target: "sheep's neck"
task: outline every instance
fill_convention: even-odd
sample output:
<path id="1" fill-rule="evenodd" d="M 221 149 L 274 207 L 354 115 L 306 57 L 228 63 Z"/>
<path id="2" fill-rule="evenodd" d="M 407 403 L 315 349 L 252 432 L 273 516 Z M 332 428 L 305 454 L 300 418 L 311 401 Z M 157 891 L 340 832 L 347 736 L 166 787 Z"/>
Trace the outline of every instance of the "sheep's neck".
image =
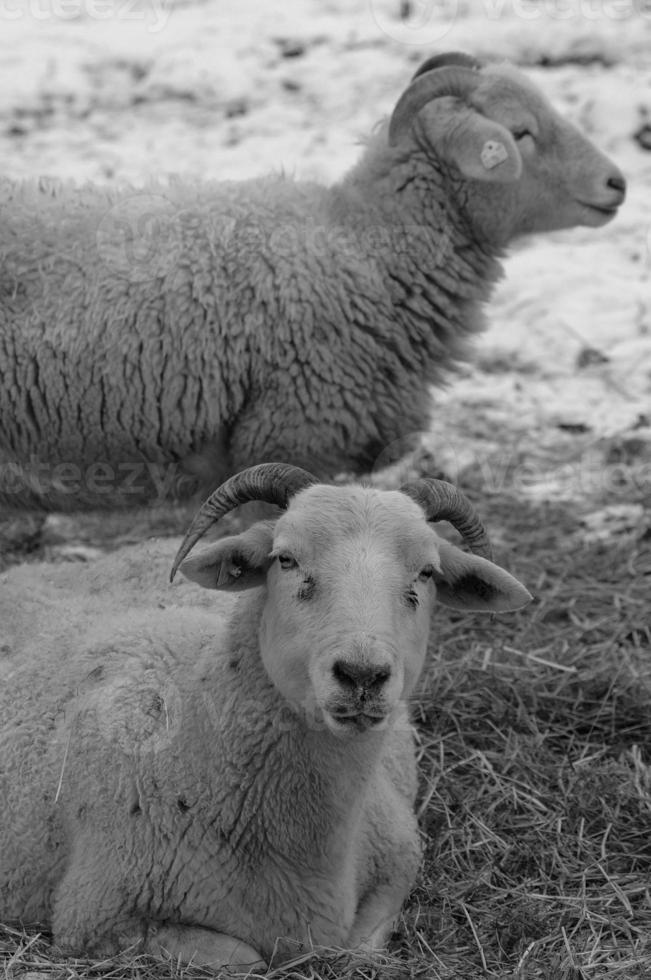
<path id="1" fill-rule="evenodd" d="M 241 679 L 232 708 L 239 719 L 247 718 L 249 723 L 236 744 L 237 757 L 227 761 L 234 777 L 221 817 L 222 829 L 233 847 L 255 865 L 268 859 L 270 854 L 296 862 L 297 858 L 308 866 L 332 866 L 342 857 L 334 852 L 341 848 L 342 832 L 352 830 L 361 812 L 368 782 L 379 762 L 383 746 L 383 734 L 374 732 L 349 739 L 339 739 L 322 727 L 308 725 L 302 716 L 289 707 L 267 678 L 257 650 L 256 619 L 256 612 L 247 618 L 248 642 L 242 643 L 241 630 L 238 646 L 241 663 L 239 674 Z"/>
<path id="2" fill-rule="evenodd" d="M 484 327 L 483 302 L 489 298 L 493 285 L 501 277 L 502 244 L 482 238 L 470 224 L 462 200 L 469 191 L 467 184 L 452 188 L 450 175 L 436 169 L 427 158 L 405 160 L 404 164 L 389 163 L 387 152 L 369 150 L 357 167 L 332 191 L 330 220 L 344 228 L 346 236 L 359 241 L 358 254 L 373 256 L 374 273 L 386 285 L 387 315 L 385 324 L 378 310 L 373 329 L 384 336 L 387 348 L 394 347 L 393 354 L 411 372 L 422 374 L 425 367 L 430 383 L 442 382 L 453 363 L 466 357 L 468 343 L 473 334 Z"/>
<path id="3" fill-rule="evenodd" d="M 340 209 L 343 220 L 363 220 L 369 215 L 380 215 L 383 223 L 406 229 L 412 228 L 427 241 L 428 233 L 437 252 L 441 254 L 441 231 L 450 238 L 450 244 L 456 247 L 471 246 L 484 254 L 488 259 L 500 257 L 514 236 L 508 203 L 508 191 L 498 185 L 466 180 L 451 167 L 443 163 L 424 147 L 420 150 L 410 147 L 402 158 L 394 151 L 388 149 L 380 135 L 373 140 L 360 160 L 334 189 L 335 197 L 340 193 L 345 205 Z M 504 206 L 500 206 L 500 193 L 504 194 Z"/>
<path id="4" fill-rule="evenodd" d="M 375 767 L 378 751 L 342 743 L 335 745 L 332 736 L 307 730 L 298 725 L 293 731 L 257 733 L 257 745 L 241 775 L 237 805 L 232 811 L 233 820 L 227 832 L 231 845 L 245 853 L 248 860 L 257 863 L 268 860 L 270 856 L 299 862 L 307 866 L 329 868 L 344 856 L 339 853 L 341 841 L 348 839 L 361 814 L 367 783 Z"/>

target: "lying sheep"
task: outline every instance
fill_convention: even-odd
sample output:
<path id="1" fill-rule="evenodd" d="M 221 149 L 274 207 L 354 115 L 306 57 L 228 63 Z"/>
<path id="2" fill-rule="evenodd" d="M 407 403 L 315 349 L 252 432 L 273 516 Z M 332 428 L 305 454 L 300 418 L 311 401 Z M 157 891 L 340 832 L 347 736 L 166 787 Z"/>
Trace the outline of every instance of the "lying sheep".
<path id="1" fill-rule="evenodd" d="M 0 665 L 0 920 L 52 926 L 55 940 L 66 952 L 108 955 L 131 944 L 212 966 L 282 961 L 311 946 L 382 947 L 417 873 L 420 854 L 415 816 L 416 760 L 407 703 L 423 666 L 434 599 L 463 609 L 512 610 L 531 599 L 521 583 L 487 559 L 486 533 L 467 500 L 448 484 L 422 479 L 395 491 L 316 484 L 313 476 L 293 467 L 264 463 L 230 479 L 202 506 L 173 565 L 208 590 L 247 591 L 239 600 L 163 585 L 163 568 L 171 554 L 167 542 L 145 544 L 102 558 L 93 566 L 17 567 L 0 577 L 0 612 L 5 628 Z M 186 557 L 197 538 L 227 511 L 251 498 L 284 505 L 285 513 Z M 442 518 L 454 522 L 474 549 L 468 554 L 440 538 L 428 523 Z"/>
<path id="2" fill-rule="evenodd" d="M 371 138 L 357 165 L 332 188 L 278 177 L 231 183 L 179 181 L 138 191 L 34 183 L 0 185 L 0 504 L 59 508 L 121 505 L 158 497 L 183 497 L 251 463 L 285 457 L 325 478 L 342 471 L 366 473 L 391 446 L 404 450 L 409 437 L 427 427 L 432 385 L 441 384 L 483 324 L 481 309 L 501 271 L 499 260 L 511 239 L 524 233 L 608 222 L 625 197 L 622 173 L 552 107 L 532 83 L 510 65 L 483 65 L 455 52 L 426 61 L 398 101 L 391 117 Z"/>

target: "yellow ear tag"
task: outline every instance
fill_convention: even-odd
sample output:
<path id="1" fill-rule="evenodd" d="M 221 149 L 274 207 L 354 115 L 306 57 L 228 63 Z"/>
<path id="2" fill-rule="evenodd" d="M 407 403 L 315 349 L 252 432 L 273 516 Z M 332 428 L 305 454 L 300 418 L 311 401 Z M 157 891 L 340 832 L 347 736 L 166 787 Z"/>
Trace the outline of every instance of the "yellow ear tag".
<path id="1" fill-rule="evenodd" d="M 490 140 L 485 142 L 480 155 L 483 166 L 487 169 L 492 169 L 508 158 L 508 152 L 505 146 L 501 142 Z"/>

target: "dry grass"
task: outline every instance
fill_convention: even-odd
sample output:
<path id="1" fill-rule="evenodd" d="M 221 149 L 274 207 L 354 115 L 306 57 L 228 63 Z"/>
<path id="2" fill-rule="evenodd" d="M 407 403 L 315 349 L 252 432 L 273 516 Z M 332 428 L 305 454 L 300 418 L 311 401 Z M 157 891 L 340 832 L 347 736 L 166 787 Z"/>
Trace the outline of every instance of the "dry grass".
<path id="1" fill-rule="evenodd" d="M 440 656 L 432 666 L 427 696 L 420 701 L 423 783 L 422 826 L 428 846 L 422 881 L 408 908 L 407 921 L 416 938 L 424 937 L 434 956 L 435 976 L 473 979 L 479 976 L 573 980 L 602 977 L 643 978 L 651 975 L 651 647 L 651 542 L 643 531 L 619 541 L 581 546 L 567 509 L 513 507 L 503 503 L 503 518 L 519 548 L 512 553 L 513 569 L 536 593 L 535 607 L 491 623 L 448 617 L 440 635 Z"/>
<path id="2" fill-rule="evenodd" d="M 334 950 L 305 957 L 289 968 L 270 974 L 286 980 L 353 980 L 425 978 L 429 980 L 538 980 L 647 980 L 651 972 L 651 532 L 643 526 L 624 536 L 586 545 L 579 517 L 568 505 L 532 505 L 501 495 L 486 498 L 481 507 L 497 537 L 500 559 L 535 592 L 535 603 L 520 613 L 489 618 L 440 611 L 435 653 L 414 712 L 419 724 L 422 791 L 420 806 L 425 859 L 419 882 L 408 903 L 388 954 L 383 957 L 348 956 Z M 128 955 L 98 964 L 58 958 L 45 939 L 0 929 L 0 949 L 5 977 L 44 980 L 85 977 L 107 980 L 159 980 L 169 977 L 206 977 L 206 972 Z"/>

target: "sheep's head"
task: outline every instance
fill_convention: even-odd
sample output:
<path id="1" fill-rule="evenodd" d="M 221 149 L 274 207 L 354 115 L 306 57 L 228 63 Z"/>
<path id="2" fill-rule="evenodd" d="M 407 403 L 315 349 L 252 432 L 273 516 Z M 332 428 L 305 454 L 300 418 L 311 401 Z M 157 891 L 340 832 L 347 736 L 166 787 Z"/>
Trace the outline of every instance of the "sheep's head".
<path id="1" fill-rule="evenodd" d="M 304 471 L 271 464 L 244 471 L 215 492 L 197 515 L 174 563 L 189 578 L 208 588 L 239 589 L 265 584 L 267 592 L 260 627 L 261 655 L 270 678 L 291 705 L 339 735 L 383 726 L 399 703 L 413 691 L 426 653 L 432 608 L 437 598 L 445 604 L 473 610 L 510 610 L 522 606 L 531 598 L 522 585 L 483 555 L 490 553 L 485 531 L 468 501 L 456 489 L 438 481 L 417 481 L 397 491 L 321 485 Z M 245 486 L 253 474 L 257 498 L 287 505 L 286 512 L 275 521 L 260 522 L 241 534 L 218 541 L 192 557 L 184 557 L 216 515 L 252 496 L 247 489 L 242 496 L 233 490 L 243 478 Z M 447 518 L 459 528 L 476 553 L 467 553 L 437 536 L 430 522 Z M 268 493 L 260 490 L 260 477 L 269 477 Z"/>
<path id="2" fill-rule="evenodd" d="M 395 107 L 388 129 L 389 144 L 396 146 L 415 144 L 449 166 L 452 178 L 466 180 L 466 212 L 477 231 L 503 244 L 518 234 L 571 227 L 577 225 L 600 226 L 614 217 L 625 196 L 625 181 L 619 169 L 570 123 L 560 116 L 545 97 L 522 73 L 507 65 L 483 65 L 466 55 L 454 53 L 431 58 L 422 65 Z"/>

